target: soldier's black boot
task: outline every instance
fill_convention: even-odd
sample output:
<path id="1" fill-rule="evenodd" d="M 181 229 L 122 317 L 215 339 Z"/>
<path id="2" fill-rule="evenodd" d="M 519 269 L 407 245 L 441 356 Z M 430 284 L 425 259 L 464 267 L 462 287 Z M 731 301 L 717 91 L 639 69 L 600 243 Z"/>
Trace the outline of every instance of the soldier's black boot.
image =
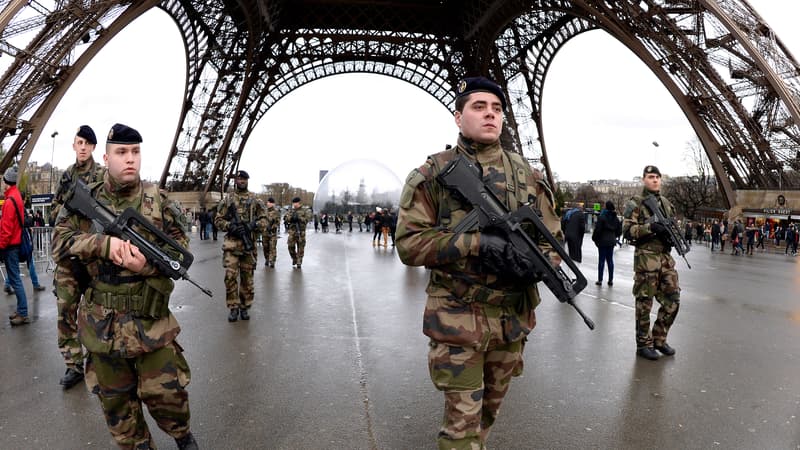
<path id="1" fill-rule="evenodd" d="M 247 309 L 240 309 L 239 311 L 241 320 L 248 320 L 250 319 L 249 314 Z"/>
<path id="2" fill-rule="evenodd" d="M 663 344 L 655 344 L 654 346 L 655 350 L 657 350 L 666 356 L 671 356 L 675 354 L 676 353 L 675 349 L 671 347 L 668 343 L 664 342 Z"/>
<path id="3" fill-rule="evenodd" d="M 229 322 L 234 322 L 238 320 L 239 311 L 235 308 L 231 309 L 230 308 L 228 319 Z"/>
<path id="4" fill-rule="evenodd" d="M 192 434 L 192 433 L 187 434 L 187 435 L 180 438 L 176 438 L 175 440 L 179 450 L 198 450 L 199 448 L 197 443 Z"/>
<path id="5" fill-rule="evenodd" d="M 73 368 L 68 368 L 66 371 L 64 376 L 60 379 L 60 383 L 63 387 L 64 390 L 70 389 L 84 379 L 84 373 L 81 372 Z"/>
<path id="6" fill-rule="evenodd" d="M 642 347 L 637 350 L 637 356 L 642 357 L 649 360 L 658 360 L 660 357 L 658 353 L 651 347 Z"/>

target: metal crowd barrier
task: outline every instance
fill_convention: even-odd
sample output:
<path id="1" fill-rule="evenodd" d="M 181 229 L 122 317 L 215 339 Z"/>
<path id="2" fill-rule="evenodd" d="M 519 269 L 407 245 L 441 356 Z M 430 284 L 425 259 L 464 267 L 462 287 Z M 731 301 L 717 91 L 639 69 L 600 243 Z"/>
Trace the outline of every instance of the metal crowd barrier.
<path id="1" fill-rule="evenodd" d="M 51 252 L 51 247 L 52 227 L 32 227 L 28 229 L 31 233 L 33 248 L 33 263 L 36 269 L 37 273 L 53 271 L 55 267 Z M 24 276 L 28 275 L 27 263 L 20 263 L 20 274 Z M 5 268 L 5 264 L 2 264 L 2 270 L 0 270 L 4 282 L 7 277 Z"/>
<path id="2" fill-rule="evenodd" d="M 34 263 L 40 271 L 42 267 L 45 272 L 53 271 L 56 267 L 52 258 L 51 247 L 52 227 L 46 226 L 44 227 L 33 227 L 29 228 L 32 236 Z"/>

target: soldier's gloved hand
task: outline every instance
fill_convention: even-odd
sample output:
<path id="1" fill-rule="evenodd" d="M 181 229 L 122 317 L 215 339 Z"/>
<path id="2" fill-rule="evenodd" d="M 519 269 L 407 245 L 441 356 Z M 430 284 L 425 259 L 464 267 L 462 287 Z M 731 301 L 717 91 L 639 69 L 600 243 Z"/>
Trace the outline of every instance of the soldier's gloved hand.
<path id="1" fill-rule="evenodd" d="M 668 231 L 666 227 L 666 226 L 659 222 L 653 222 L 649 224 L 650 230 L 652 232 L 659 236 L 664 236 L 668 235 Z"/>
<path id="2" fill-rule="evenodd" d="M 235 223 L 237 224 L 229 224 L 228 231 L 228 233 L 235 237 L 240 237 L 244 235 L 245 233 L 244 225 L 239 223 Z"/>
<path id="3" fill-rule="evenodd" d="M 533 258 L 522 251 L 513 247 L 506 237 L 489 230 L 485 230 L 480 233 L 479 242 L 479 256 L 482 266 L 487 272 L 516 280 L 532 280 L 535 274 L 534 267 L 535 267 Z"/>

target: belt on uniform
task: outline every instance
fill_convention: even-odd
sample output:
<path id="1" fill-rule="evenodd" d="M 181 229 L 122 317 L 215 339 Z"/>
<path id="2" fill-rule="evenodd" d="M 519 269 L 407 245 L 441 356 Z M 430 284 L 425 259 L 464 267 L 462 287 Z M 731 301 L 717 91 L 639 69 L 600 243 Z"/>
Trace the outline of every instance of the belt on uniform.
<path id="1" fill-rule="evenodd" d="M 111 308 L 123 313 L 134 312 L 140 312 L 144 310 L 145 300 L 142 295 L 116 294 L 95 291 L 92 292 L 91 299 L 92 303 L 101 305 L 107 308 Z"/>
<path id="2" fill-rule="evenodd" d="M 493 289 L 470 280 L 465 280 L 461 278 L 457 278 L 450 274 L 437 270 L 431 270 L 431 282 L 448 290 L 458 297 L 461 302 L 466 303 L 478 302 L 498 306 L 516 306 L 525 299 L 525 292 L 517 291 L 506 291 Z"/>
<path id="3" fill-rule="evenodd" d="M 144 277 L 140 275 L 126 276 L 121 276 L 113 274 L 104 273 L 100 272 L 97 277 L 97 281 L 108 284 L 115 285 L 125 284 L 132 283 L 140 282 L 144 281 Z"/>

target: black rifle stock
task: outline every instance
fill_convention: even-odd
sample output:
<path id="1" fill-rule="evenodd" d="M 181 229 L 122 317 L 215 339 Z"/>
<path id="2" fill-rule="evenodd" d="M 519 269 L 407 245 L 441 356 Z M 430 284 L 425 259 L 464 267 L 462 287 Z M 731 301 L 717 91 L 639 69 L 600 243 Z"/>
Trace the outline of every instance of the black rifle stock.
<path id="1" fill-rule="evenodd" d="M 587 286 L 587 280 L 559 243 L 546 227 L 533 207 L 526 205 L 510 213 L 503 203 L 485 186 L 479 174 L 481 170 L 461 154 L 445 167 L 438 177 L 439 182 L 446 188 L 455 192 L 471 204 L 473 208 L 453 231 L 457 233 L 476 229 L 481 230 L 487 227 L 492 227 L 503 231 L 514 247 L 527 250 L 534 258 L 536 273 L 560 302 L 567 303 L 575 309 L 590 329 L 594 329 L 594 323 L 574 302 L 574 298 Z M 567 266 L 575 277 L 571 277 L 560 267 L 554 267 L 547 256 L 543 253 L 537 244 L 521 226 L 525 223 L 531 223 L 559 255 L 563 263 Z"/>
<path id="2" fill-rule="evenodd" d="M 240 238 L 243 243 L 245 251 L 251 252 L 255 248 L 252 237 L 252 226 L 242 222 L 235 204 L 231 203 L 228 207 L 227 215 L 226 216 L 230 223 L 231 224 L 236 226 L 243 225 L 244 231 L 241 233 L 234 234 L 234 236 Z"/>
<path id="3" fill-rule="evenodd" d="M 118 216 L 112 211 L 97 201 L 92 195 L 86 183 L 81 180 L 77 179 L 67 197 L 65 205 L 71 212 L 79 214 L 93 221 L 101 229 L 104 234 L 128 241 L 135 245 L 152 265 L 162 274 L 175 280 L 184 279 L 197 287 L 207 295 L 213 297 L 213 293 L 190 278 L 188 270 L 193 261 L 193 255 L 173 239 L 146 219 L 137 211 L 130 207 L 126 209 Z M 135 230 L 135 226 L 140 227 L 155 235 L 158 241 L 159 245 L 149 241 Z M 181 256 L 175 258 L 163 250 L 160 245 L 164 245 Z"/>
<path id="4" fill-rule="evenodd" d="M 657 199 L 654 195 L 650 195 L 643 200 L 642 204 L 646 206 L 651 213 L 651 223 L 661 223 L 667 231 L 667 244 L 675 248 L 678 254 L 683 258 L 686 263 L 688 268 L 692 269 L 685 255 L 690 251 L 690 247 L 681 234 L 674 220 L 666 217 Z"/>

